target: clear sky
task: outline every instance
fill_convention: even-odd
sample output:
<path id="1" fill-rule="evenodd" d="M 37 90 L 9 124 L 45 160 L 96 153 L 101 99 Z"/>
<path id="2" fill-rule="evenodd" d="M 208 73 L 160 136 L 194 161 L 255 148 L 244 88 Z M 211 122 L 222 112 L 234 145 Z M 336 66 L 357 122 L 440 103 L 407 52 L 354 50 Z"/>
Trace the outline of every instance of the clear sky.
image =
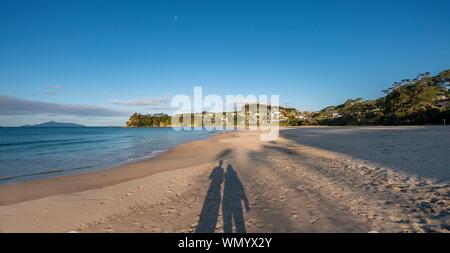
<path id="1" fill-rule="evenodd" d="M 39 1 L 1 0 L 0 6 L 0 126 L 10 126 L 54 120 L 96 125 L 123 125 L 131 112 L 150 112 L 166 111 L 171 95 L 182 94 L 193 95 L 193 86 L 202 85 L 204 94 L 232 95 L 237 94 L 278 94 L 282 104 L 308 110 L 318 110 L 326 106 L 344 102 L 348 98 L 362 97 L 370 99 L 382 96 L 382 91 L 395 81 L 428 71 L 434 74 L 450 67 L 450 1 L 446 0 L 311 1 L 185 1 L 154 1 L 76 0 Z"/>

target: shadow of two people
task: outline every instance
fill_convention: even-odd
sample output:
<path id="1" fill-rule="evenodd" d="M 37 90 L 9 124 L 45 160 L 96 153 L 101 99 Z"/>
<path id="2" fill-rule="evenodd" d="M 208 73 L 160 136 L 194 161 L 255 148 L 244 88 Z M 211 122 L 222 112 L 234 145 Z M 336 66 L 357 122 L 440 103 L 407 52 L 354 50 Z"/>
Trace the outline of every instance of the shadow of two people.
<path id="1" fill-rule="evenodd" d="M 249 209 L 249 202 L 243 186 L 236 172 L 230 163 L 227 167 L 226 172 L 224 172 L 223 163 L 221 159 L 218 166 L 213 169 L 210 175 L 211 184 L 210 185 L 207 192 L 200 215 L 199 223 L 196 229 L 196 233 L 214 233 L 218 221 L 220 205 L 222 207 L 223 229 L 224 233 L 233 233 L 233 221 L 236 229 L 235 232 L 240 233 L 245 233 L 246 231 L 244 219 L 242 201 L 247 212 Z M 221 198 L 221 188 L 222 182 L 224 185 L 223 194 L 223 198 Z"/>

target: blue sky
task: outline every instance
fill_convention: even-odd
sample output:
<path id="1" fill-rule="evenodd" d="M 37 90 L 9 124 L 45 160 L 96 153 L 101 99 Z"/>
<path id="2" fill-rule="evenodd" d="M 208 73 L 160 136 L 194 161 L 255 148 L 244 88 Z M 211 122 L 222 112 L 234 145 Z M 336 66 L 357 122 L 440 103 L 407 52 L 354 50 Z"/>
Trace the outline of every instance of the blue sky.
<path id="1" fill-rule="evenodd" d="M 131 112 L 153 113 L 164 110 L 171 95 L 182 94 L 193 95 L 193 86 L 202 85 L 204 94 L 234 95 L 265 94 L 280 95 L 280 103 L 308 110 L 318 110 L 326 106 L 344 102 L 348 98 L 362 97 L 370 99 L 382 96 L 382 91 L 395 81 L 428 71 L 435 73 L 450 68 L 450 0 L 421 1 L 415 0 L 383 1 L 179 1 L 75 1 L 71 0 L 47 1 L 1 0 L 0 6 L 0 126 L 11 126 L 52 120 L 75 122 L 90 125 L 123 125 Z"/>

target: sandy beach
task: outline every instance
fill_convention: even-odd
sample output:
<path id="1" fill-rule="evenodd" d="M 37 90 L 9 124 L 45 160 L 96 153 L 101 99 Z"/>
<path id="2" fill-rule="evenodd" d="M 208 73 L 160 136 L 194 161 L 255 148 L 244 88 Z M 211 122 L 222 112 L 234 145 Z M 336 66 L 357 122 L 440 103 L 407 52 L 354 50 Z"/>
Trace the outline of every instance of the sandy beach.
<path id="1" fill-rule="evenodd" d="M 450 144 L 450 129 L 446 127 L 308 127 L 282 129 L 279 140 L 272 142 L 260 142 L 260 133 L 244 131 L 223 133 L 204 140 L 182 144 L 155 158 L 102 171 L 72 176 L 61 177 L 0 186 L 0 232 L 237 232 L 450 232 Z"/>

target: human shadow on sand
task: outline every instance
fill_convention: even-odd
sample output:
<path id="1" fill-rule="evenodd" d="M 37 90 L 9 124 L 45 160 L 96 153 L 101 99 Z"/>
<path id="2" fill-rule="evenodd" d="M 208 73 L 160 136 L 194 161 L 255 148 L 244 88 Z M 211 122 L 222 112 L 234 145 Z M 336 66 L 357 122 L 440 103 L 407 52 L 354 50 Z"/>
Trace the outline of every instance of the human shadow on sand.
<path id="1" fill-rule="evenodd" d="M 208 189 L 203 205 L 200 215 L 199 223 L 196 229 L 196 233 L 214 233 L 218 220 L 219 210 L 221 202 L 221 185 L 224 179 L 224 169 L 222 166 L 223 162 L 221 159 L 218 166 L 213 169 L 209 177 L 211 183 Z"/>
<path id="2" fill-rule="evenodd" d="M 223 226 L 224 233 L 233 233 L 233 222 L 236 228 L 235 233 L 245 233 L 246 231 L 243 213 L 243 204 L 246 210 L 249 211 L 249 203 L 243 186 L 240 180 L 237 175 L 236 171 L 233 169 L 232 165 L 228 165 L 225 175 L 223 198 L 222 206 Z"/>
<path id="3" fill-rule="evenodd" d="M 212 170 L 210 177 L 211 183 L 208 189 L 202 208 L 198 225 L 195 232 L 198 233 L 214 233 L 218 222 L 220 205 L 222 207 L 223 229 L 224 233 L 233 233 L 233 224 L 236 233 L 245 233 L 246 231 L 243 210 L 244 207 L 249 212 L 249 202 L 243 186 L 236 172 L 231 164 L 227 166 L 226 172 L 224 174 L 223 161 L 219 161 L 219 165 Z M 223 200 L 221 197 L 221 184 L 224 183 L 223 192 Z"/>

